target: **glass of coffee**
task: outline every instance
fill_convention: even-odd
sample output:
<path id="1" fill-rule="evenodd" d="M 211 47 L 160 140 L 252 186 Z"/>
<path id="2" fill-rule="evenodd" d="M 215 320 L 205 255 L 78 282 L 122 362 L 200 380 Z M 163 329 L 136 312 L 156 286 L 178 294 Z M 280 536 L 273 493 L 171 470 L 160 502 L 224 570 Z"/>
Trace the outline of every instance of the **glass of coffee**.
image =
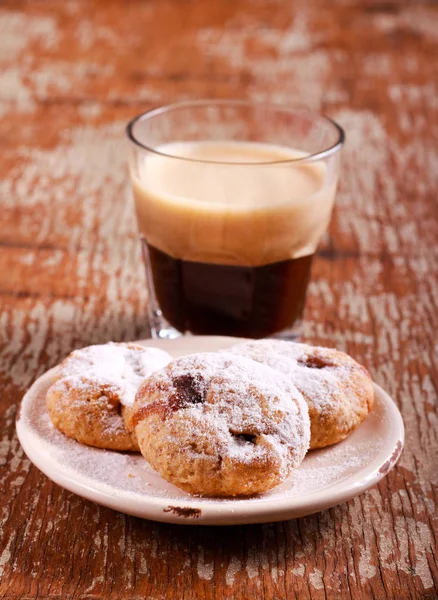
<path id="1" fill-rule="evenodd" d="M 292 339 L 298 337 L 313 256 L 330 220 L 340 168 L 340 153 L 344 140 L 343 130 L 329 118 L 304 110 L 247 101 L 203 100 L 171 105 L 144 113 L 128 123 L 127 134 L 131 143 L 130 164 L 138 224 L 145 261 L 149 299 L 151 332 L 153 337 L 173 337 L 185 333 L 256 338 L 276 336 Z"/>

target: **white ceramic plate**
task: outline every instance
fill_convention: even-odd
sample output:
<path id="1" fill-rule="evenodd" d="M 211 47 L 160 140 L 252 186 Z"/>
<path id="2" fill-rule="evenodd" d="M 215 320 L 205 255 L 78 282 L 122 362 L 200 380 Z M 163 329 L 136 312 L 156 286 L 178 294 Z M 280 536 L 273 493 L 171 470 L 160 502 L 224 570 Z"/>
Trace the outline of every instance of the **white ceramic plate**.
<path id="1" fill-rule="evenodd" d="M 344 441 L 332 447 L 310 452 L 291 478 L 269 492 L 250 499 L 211 499 L 191 496 L 163 479 L 151 469 L 141 455 L 102 450 L 85 446 L 67 438 L 53 427 L 45 407 L 45 395 L 55 373 L 53 368 L 39 378 L 24 396 L 17 420 L 17 433 L 23 448 L 29 458 L 42 472 L 59 485 L 83 497 L 127 514 L 158 521 L 189 524 L 218 525 L 268 522 L 294 518 L 314 513 L 351 499 L 376 484 L 395 465 L 403 449 L 404 431 L 402 418 L 394 402 L 381 388 L 375 385 L 376 400 L 372 412 L 357 430 Z M 232 345 L 237 339 L 221 337 L 189 337 L 172 340 L 148 340 L 139 343 L 162 347 L 175 356 L 201 351 L 212 351 Z"/>

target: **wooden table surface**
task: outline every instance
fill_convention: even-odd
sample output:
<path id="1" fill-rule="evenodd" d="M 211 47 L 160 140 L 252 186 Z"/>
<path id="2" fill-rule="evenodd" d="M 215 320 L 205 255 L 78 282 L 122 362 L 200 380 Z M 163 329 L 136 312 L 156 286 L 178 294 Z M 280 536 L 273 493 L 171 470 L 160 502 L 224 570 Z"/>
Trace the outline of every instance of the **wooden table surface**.
<path id="1" fill-rule="evenodd" d="M 0 346 L 1 422 L 0 463 L 0 597 L 15 599 L 249 599 L 438 598 L 436 498 L 438 479 L 436 385 L 437 280 L 438 90 L 438 7 L 437 3 L 303 0 L 181 1 L 4 0 L 0 6 L 0 187 Z M 14 421 L 20 398 L 31 382 L 76 347 L 111 340 L 130 340 L 148 337 L 147 298 L 126 167 L 125 123 L 134 115 L 155 105 L 199 97 L 238 97 L 306 105 L 336 118 L 347 131 L 340 191 L 330 230 L 316 259 L 308 298 L 304 339 L 347 350 L 370 369 L 377 383 L 389 392 L 400 407 L 406 425 L 406 447 L 396 468 L 376 487 L 352 501 L 310 517 L 275 524 L 217 528 L 181 527 L 142 521 L 93 504 L 59 488 L 29 463 L 16 438 Z"/>

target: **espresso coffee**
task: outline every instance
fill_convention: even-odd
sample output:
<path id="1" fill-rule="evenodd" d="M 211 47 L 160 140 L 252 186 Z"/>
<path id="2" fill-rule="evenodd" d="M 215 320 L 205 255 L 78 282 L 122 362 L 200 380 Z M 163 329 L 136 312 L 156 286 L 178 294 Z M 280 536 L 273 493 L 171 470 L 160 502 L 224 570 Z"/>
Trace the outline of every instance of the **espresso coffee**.
<path id="1" fill-rule="evenodd" d="M 220 265 L 180 260 L 166 254 L 144 242 L 149 256 L 156 298 L 164 317 L 174 327 L 180 331 L 189 331 L 195 334 L 216 334 L 243 337 L 262 338 L 291 327 L 301 317 L 304 306 L 306 289 L 310 274 L 312 255 L 256 267 Z"/>
<path id="2" fill-rule="evenodd" d="M 139 228 L 143 241 L 145 257 L 152 276 L 155 296 L 163 315 L 172 326 L 182 332 L 250 337 L 264 337 L 292 327 L 302 316 L 313 255 L 320 238 L 328 225 L 335 193 L 336 181 L 327 181 L 325 165 L 321 163 L 300 163 L 292 160 L 306 156 L 302 152 L 268 144 L 245 142 L 180 142 L 162 146 L 142 160 L 133 176 L 134 191 Z"/>

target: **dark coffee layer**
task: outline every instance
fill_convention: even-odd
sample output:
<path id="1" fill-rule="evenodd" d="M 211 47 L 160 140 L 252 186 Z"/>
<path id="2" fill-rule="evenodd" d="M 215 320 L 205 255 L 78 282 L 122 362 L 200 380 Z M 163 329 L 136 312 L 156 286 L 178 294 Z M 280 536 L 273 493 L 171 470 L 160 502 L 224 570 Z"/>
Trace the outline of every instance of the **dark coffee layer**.
<path id="1" fill-rule="evenodd" d="M 292 327 L 302 316 L 313 255 L 278 262 L 258 267 L 240 267 L 178 260 L 144 242 L 145 254 L 149 256 L 156 297 L 163 315 L 170 324 L 180 331 L 206 335 L 224 335 L 254 338 L 261 338 Z"/>

